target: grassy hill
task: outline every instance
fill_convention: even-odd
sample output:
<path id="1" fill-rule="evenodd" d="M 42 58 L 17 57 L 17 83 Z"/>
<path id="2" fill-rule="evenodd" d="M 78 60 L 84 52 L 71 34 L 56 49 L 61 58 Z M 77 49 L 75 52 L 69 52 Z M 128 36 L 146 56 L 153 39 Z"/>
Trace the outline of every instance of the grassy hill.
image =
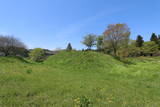
<path id="1" fill-rule="evenodd" d="M 27 63 L 27 61 L 20 57 L 0 57 L 0 63 Z"/>
<path id="2" fill-rule="evenodd" d="M 81 52 L 73 51 L 69 52 L 63 51 L 58 54 L 50 57 L 49 57 L 44 63 L 53 67 L 59 68 L 70 69 L 68 70 L 85 71 L 109 71 L 113 68 L 117 66 L 120 66 L 124 64 L 119 61 L 108 55 L 102 54 L 103 53 L 92 52 L 88 51 L 90 52 Z"/>
<path id="3" fill-rule="evenodd" d="M 32 63 L 25 60 L 11 57 L 0 57 L 0 106 L 5 107 L 15 107 L 19 106 L 28 107 L 51 107 L 49 106 L 58 107 L 79 107 L 80 104 L 85 104 L 90 103 L 90 107 L 152 107 L 152 106 L 156 107 L 160 105 L 159 99 L 160 99 L 160 57 L 151 58 L 147 57 L 133 58 L 126 59 L 132 62 L 131 64 L 125 64 L 119 61 L 108 55 L 98 53 L 94 52 L 62 52 L 54 56 L 49 57 L 44 63 Z"/>

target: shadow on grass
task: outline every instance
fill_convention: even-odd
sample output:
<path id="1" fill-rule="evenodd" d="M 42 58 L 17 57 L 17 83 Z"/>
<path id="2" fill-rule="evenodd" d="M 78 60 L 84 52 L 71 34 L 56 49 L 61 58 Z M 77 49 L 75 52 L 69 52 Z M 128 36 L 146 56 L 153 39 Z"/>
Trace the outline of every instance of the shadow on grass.
<path id="1" fill-rule="evenodd" d="M 126 58 L 122 58 L 118 56 L 114 56 L 112 55 L 113 58 L 127 65 L 136 65 L 136 63 L 131 61 Z"/>
<path id="2" fill-rule="evenodd" d="M 24 58 L 19 56 L 6 56 L 6 57 L 1 57 L 1 62 L 4 62 L 4 63 L 15 63 L 15 60 L 23 63 L 26 63 L 26 64 L 32 64 L 32 62 L 28 61 Z M 16 59 L 14 60 L 14 59 Z"/>

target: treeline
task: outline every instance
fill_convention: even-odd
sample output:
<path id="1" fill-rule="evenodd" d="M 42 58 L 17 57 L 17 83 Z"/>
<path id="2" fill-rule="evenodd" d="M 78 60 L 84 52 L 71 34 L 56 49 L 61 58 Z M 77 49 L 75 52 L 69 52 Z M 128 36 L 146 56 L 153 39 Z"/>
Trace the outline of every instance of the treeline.
<path id="1" fill-rule="evenodd" d="M 101 52 L 105 52 L 103 53 L 110 54 L 115 56 L 124 57 L 130 57 L 147 56 L 160 56 L 160 35 L 156 35 L 154 32 L 151 36 L 150 41 L 144 41 L 142 36 L 140 35 L 138 35 L 136 40 L 132 40 L 130 37 L 131 32 L 130 31 L 129 27 L 125 24 L 109 24 L 107 28 L 102 35 L 98 36 L 94 34 L 89 34 L 84 37 L 82 43 L 88 48 L 85 50 L 92 50 L 93 47 L 96 47 L 96 51 Z"/>
<path id="2" fill-rule="evenodd" d="M 118 23 L 120 24 L 109 24 L 107 28 L 102 35 L 98 36 L 94 34 L 89 34 L 85 36 L 81 42 L 83 44 L 88 48 L 86 49 L 82 49 L 82 51 L 95 50 L 93 51 L 102 52 L 108 54 L 109 54 L 120 57 L 130 57 L 149 56 L 160 56 L 160 35 L 158 35 L 154 33 L 151 36 L 150 41 L 145 41 L 143 40 L 143 36 L 139 35 L 138 35 L 136 40 L 131 40 L 130 36 L 131 32 L 129 28 L 126 24 L 122 24 Z M 44 60 L 47 56 L 57 53 L 56 51 L 52 51 L 44 49 L 38 48 L 30 50 L 31 49 L 27 49 L 26 45 L 18 39 L 12 36 L 5 36 L 1 35 L 0 38 L 0 56 L 14 56 L 29 57 L 31 60 L 39 62 Z M 70 42 L 65 50 L 68 51 L 69 51 L 73 50 Z"/>
<path id="3" fill-rule="evenodd" d="M 132 56 L 130 57 L 135 56 L 160 56 L 160 35 L 157 36 L 155 33 L 152 33 L 150 40 L 151 41 L 148 41 L 144 42 L 143 37 L 140 35 L 138 35 L 136 41 L 134 41 L 129 45 L 129 49 L 128 53 L 129 51 L 129 56 Z"/>

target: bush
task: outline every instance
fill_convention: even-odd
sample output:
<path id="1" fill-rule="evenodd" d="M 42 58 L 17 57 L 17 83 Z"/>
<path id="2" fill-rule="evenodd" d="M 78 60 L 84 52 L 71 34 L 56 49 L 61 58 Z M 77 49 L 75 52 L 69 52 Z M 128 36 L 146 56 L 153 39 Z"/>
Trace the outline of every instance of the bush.
<path id="1" fill-rule="evenodd" d="M 31 74 L 33 72 L 31 71 L 33 70 L 29 69 L 25 71 L 27 74 Z"/>
<path id="2" fill-rule="evenodd" d="M 137 47 L 132 45 L 132 46 L 129 47 L 129 52 L 128 50 L 129 54 L 129 57 L 137 57 L 141 56 L 143 51 L 142 51 L 140 47 Z"/>
<path id="3" fill-rule="evenodd" d="M 29 55 L 31 60 L 37 62 L 42 62 L 44 59 L 45 55 L 45 51 L 43 49 L 39 48 L 36 48 L 32 50 Z"/>
<path id="4" fill-rule="evenodd" d="M 145 42 L 143 47 L 142 48 L 144 57 L 145 56 L 153 56 L 153 55 L 158 53 L 159 52 L 159 48 L 158 44 L 157 44 L 153 41 L 149 41 L 151 42 Z"/>
<path id="5" fill-rule="evenodd" d="M 129 48 L 129 56 L 131 57 L 146 56 L 153 56 L 158 54 L 159 52 L 159 48 L 158 44 L 157 44 L 154 42 L 152 41 L 148 41 L 150 42 L 145 42 L 142 47 L 137 47 L 133 45 L 132 44 Z"/>
<path id="6" fill-rule="evenodd" d="M 123 48 L 117 51 L 117 55 L 121 58 L 125 58 L 129 56 L 129 49 L 127 48 L 125 49 Z"/>

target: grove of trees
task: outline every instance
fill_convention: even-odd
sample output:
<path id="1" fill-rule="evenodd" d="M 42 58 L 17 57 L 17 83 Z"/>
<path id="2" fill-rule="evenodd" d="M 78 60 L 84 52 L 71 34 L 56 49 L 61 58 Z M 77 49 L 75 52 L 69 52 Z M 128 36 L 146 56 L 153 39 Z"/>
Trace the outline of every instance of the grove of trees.
<path id="1" fill-rule="evenodd" d="M 151 41 L 144 41 L 143 37 L 140 35 L 138 35 L 136 40 L 131 40 L 130 35 L 131 33 L 129 27 L 128 28 L 127 24 L 123 24 L 117 23 L 119 24 L 112 24 L 108 25 L 107 29 L 104 31 L 103 35 L 98 36 L 89 34 L 90 35 L 85 36 L 82 42 L 87 48 L 87 49 L 91 49 L 95 44 L 97 48 L 96 51 L 102 52 L 113 55 L 113 56 L 126 57 L 130 57 L 147 56 L 160 56 L 160 35 L 156 35 L 155 33 L 152 33 L 150 40 Z"/>

